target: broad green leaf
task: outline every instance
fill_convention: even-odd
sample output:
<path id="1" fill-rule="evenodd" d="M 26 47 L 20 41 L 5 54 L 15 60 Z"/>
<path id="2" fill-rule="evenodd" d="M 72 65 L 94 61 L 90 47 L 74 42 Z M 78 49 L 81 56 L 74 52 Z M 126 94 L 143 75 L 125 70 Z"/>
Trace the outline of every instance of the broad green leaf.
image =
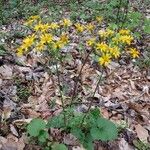
<path id="1" fill-rule="evenodd" d="M 101 131 L 100 130 L 98 127 L 92 127 L 90 131 L 91 135 L 93 139 L 94 140 L 100 140 Z"/>
<path id="2" fill-rule="evenodd" d="M 87 150 L 94 150 L 94 146 L 92 137 L 90 133 L 88 133 L 85 138 L 85 140 L 83 144 L 83 147 Z"/>
<path id="3" fill-rule="evenodd" d="M 99 139 L 103 141 L 115 140 L 113 139 L 117 138 L 117 134 L 118 134 L 116 125 L 112 122 L 104 118 L 101 118 L 97 119 L 97 125 L 99 129 L 100 133 Z"/>
<path id="4" fill-rule="evenodd" d="M 109 28 L 113 30 L 118 29 L 118 25 L 114 23 L 110 23 L 109 26 Z"/>
<path id="5" fill-rule="evenodd" d="M 52 146 L 52 150 L 68 150 L 68 149 L 64 144 L 54 143 Z"/>
<path id="6" fill-rule="evenodd" d="M 38 140 L 43 143 L 46 142 L 47 138 L 48 140 L 49 135 L 47 131 L 42 130 L 42 132 L 41 130 L 38 136 Z"/>
<path id="7" fill-rule="evenodd" d="M 47 128 L 60 128 L 64 127 L 64 118 L 63 114 L 60 114 L 60 115 L 50 118 L 47 124 Z"/>
<path id="8" fill-rule="evenodd" d="M 96 119 L 100 117 L 100 110 L 97 108 L 93 109 L 90 111 L 90 112 L 92 116 Z"/>
<path id="9" fill-rule="evenodd" d="M 82 130 L 78 128 L 75 128 L 71 130 L 71 133 L 82 143 L 83 143 L 85 136 L 85 135 L 82 131 Z"/>
<path id="10" fill-rule="evenodd" d="M 45 129 L 46 128 L 46 124 L 44 120 L 37 118 L 38 119 L 34 119 L 28 124 L 27 129 L 27 133 L 31 136 L 35 137 L 39 135 L 40 131 Z"/>

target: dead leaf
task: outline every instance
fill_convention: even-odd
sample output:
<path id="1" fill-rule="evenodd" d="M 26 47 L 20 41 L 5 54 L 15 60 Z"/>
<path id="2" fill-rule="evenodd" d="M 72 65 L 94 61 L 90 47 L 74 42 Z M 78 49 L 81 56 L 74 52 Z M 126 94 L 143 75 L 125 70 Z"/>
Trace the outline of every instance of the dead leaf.
<path id="1" fill-rule="evenodd" d="M 119 150 L 134 150 L 134 148 L 129 145 L 125 140 L 124 138 L 121 138 L 119 142 Z"/>
<path id="2" fill-rule="evenodd" d="M 7 138 L 7 142 L 6 143 L 2 143 L 2 150 L 23 150 L 25 146 L 24 141 L 23 143 L 23 139 L 19 139 L 12 135 L 8 135 Z"/>
<path id="3" fill-rule="evenodd" d="M 3 79 L 12 79 L 12 67 L 10 66 L 4 65 L 0 67 L 0 74 L 1 74 Z"/>
<path id="4" fill-rule="evenodd" d="M 139 124 L 137 125 L 135 125 L 135 129 L 138 137 L 141 141 L 143 141 L 147 142 L 147 138 L 149 137 L 148 131 L 143 127 Z"/>

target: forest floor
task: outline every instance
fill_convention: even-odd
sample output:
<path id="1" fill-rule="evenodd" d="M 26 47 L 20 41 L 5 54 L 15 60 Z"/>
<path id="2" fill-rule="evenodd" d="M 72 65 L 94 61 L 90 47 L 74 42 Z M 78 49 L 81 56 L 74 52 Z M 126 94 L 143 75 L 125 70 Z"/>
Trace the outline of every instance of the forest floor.
<path id="1" fill-rule="evenodd" d="M 23 56 L 19 58 L 15 55 L 16 48 L 14 43 L 19 42 L 21 38 L 16 34 L 19 32 L 28 32 L 22 26 L 24 20 L 19 20 L 8 25 L 4 25 L 0 27 L 1 32 L 5 33 L 6 37 L 0 40 L 6 43 L 5 47 L 8 51 L 2 56 L 0 56 L 0 149 L 5 150 L 37 150 L 42 148 L 29 142 L 26 136 L 24 126 L 34 118 L 40 117 L 46 119 L 55 115 L 62 111 L 60 98 L 58 94 L 57 81 L 55 74 L 51 76 L 48 69 L 43 64 L 47 61 L 44 57 L 37 55 L 28 55 L 27 57 Z M 111 120 L 117 124 L 120 131 L 119 138 L 112 142 L 97 142 L 95 145 L 95 150 L 132 150 L 136 149 L 141 150 L 146 150 L 150 149 L 150 145 L 148 144 L 150 141 L 150 68 L 141 69 L 139 66 L 135 65 L 134 60 L 130 61 L 126 60 L 126 58 L 122 58 L 120 61 L 111 63 L 104 71 L 103 76 L 107 77 L 99 87 L 94 97 L 92 98 L 93 102 L 93 107 L 98 107 L 104 117 Z M 101 72 L 98 66 L 97 66 L 90 57 L 88 62 L 84 67 L 82 73 L 82 84 L 79 84 L 78 90 L 79 96 L 82 100 L 81 104 L 77 104 L 76 108 L 82 111 L 86 110 L 88 104 L 91 99 L 90 94 L 95 88 L 98 76 Z M 75 42 L 64 49 L 63 53 L 69 53 L 73 60 L 69 60 L 63 64 L 64 68 L 64 73 L 61 79 L 62 84 L 67 87 L 65 92 L 66 96 L 66 99 L 71 95 L 73 87 L 73 80 L 81 68 L 81 63 L 85 55 L 81 56 L 78 48 L 77 47 L 79 40 L 76 36 Z M 82 150 L 83 148 L 79 145 L 74 145 L 75 142 L 71 135 L 61 135 L 59 130 L 53 133 L 61 137 L 64 143 L 74 150 Z M 144 48 L 149 46 L 148 40 L 141 40 L 138 46 L 140 48 L 142 55 L 144 52 Z M 54 66 L 51 66 L 51 71 Z"/>

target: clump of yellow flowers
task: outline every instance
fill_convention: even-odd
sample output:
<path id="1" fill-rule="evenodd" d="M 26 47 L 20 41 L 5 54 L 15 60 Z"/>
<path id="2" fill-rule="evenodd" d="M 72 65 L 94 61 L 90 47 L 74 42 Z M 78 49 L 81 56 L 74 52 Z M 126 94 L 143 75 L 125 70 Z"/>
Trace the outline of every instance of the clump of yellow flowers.
<path id="1" fill-rule="evenodd" d="M 98 62 L 99 60 L 100 65 L 107 67 L 111 61 L 119 58 L 120 56 L 121 58 L 121 54 L 129 54 L 133 59 L 138 58 L 140 54 L 138 50 L 136 48 L 132 47 L 132 43 L 134 42 L 134 38 L 131 31 L 127 29 L 122 29 L 118 31 L 114 30 L 114 31 L 108 28 L 104 29 L 102 29 L 98 31 L 98 35 L 97 38 L 93 38 L 93 37 L 87 40 L 86 44 L 90 47 L 96 50 L 96 54 L 97 53 L 99 57 Z"/>
<path id="2" fill-rule="evenodd" d="M 134 38 L 132 33 L 129 29 L 112 30 L 109 28 L 104 29 L 101 26 L 103 19 L 103 17 L 97 16 L 95 20 L 91 22 L 85 23 L 84 24 L 79 22 L 73 23 L 70 19 L 66 18 L 64 18 L 61 20 L 57 22 L 43 22 L 40 16 L 31 16 L 25 23 L 25 25 L 29 26 L 32 30 L 33 32 L 25 38 L 23 40 L 21 46 L 18 47 L 17 51 L 17 55 L 20 56 L 34 49 L 35 50 L 39 52 L 43 52 L 45 50 L 51 50 L 53 51 L 62 49 L 65 46 L 71 42 L 70 39 L 69 28 L 74 28 L 74 29 L 78 35 L 78 36 L 82 36 L 82 40 L 87 34 L 88 36 L 85 46 L 87 46 L 91 48 L 96 55 L 98 55 L 98 61 L 101 65 L 106 67 L 111 61 L 119 58 L 122 54 L 126 54 L 131 56 L 133 58 L 137 58 L 140 54 L 138 50 L 134 47 L 132 47 L 132 43 L 134 42 Z M 85 40 L 81 41 L 84 42 Z"/>

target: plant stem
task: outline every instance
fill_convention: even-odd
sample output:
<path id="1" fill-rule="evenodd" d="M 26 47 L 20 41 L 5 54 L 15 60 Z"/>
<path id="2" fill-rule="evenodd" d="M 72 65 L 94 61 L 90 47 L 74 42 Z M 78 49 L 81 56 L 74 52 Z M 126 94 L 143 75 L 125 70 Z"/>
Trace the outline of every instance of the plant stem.
<path id="1" fill-rule="evenodd" d="M 86 113 L 83 118 L 81 122 L 81 128 L 83 125 L 84 121 L 86 118 L 92 106 L 93 102 L 92 99 L 89 105 Z M 103 69 L 102 72 L 100 76 L 99 75 L 99 79 L 96 86 L 94 91 L 92 97 L 94 97 L 98 87 L 103 78 Z"/>
<path id="2" fill-rule="evenodd" d="M 119 0 L 119 3 L 117 8 L 117 12 L 116 25 L 120 20 L 120 16 L 119 15 L 121 7 L 122 1 L 123 0 Z"/>
<path id="3" fill-rule="evenodd" d="M 58 69 L 58 65 L 56 61 L 56 65 L 57 77 L 58 81 L 59 91 L 61 98 L 62 107 L 64 116 L 64 124 L 66 127 L 67 120 L 66 115 L 64 102 L 63 97 L 61 83 L 60 78 L 60 74 Z"/>
<path id="4" fill-rule="evenodd" d="M 82 73 L 82 71 L 90 55 L 93 51 L 95 49 L 91 49 L 86 56 L 86 58 L 84 60 L 83 65 L 82 65 L 78 75 L 74 83 L 73 92 L 71 100 L 70 105 L 71 106 L 75 97 L 76 97 L 76 92 L 78 85 L 79 79 Z"/>
<path id="5" fill-rule="evenodd" d="M 127 0 L 124 14 L 124 18 L 123 18 L 121 27 L 120 27 L 121 29 L 126 21 L 128 13 L 129 7 L 129 0 Z"/>

